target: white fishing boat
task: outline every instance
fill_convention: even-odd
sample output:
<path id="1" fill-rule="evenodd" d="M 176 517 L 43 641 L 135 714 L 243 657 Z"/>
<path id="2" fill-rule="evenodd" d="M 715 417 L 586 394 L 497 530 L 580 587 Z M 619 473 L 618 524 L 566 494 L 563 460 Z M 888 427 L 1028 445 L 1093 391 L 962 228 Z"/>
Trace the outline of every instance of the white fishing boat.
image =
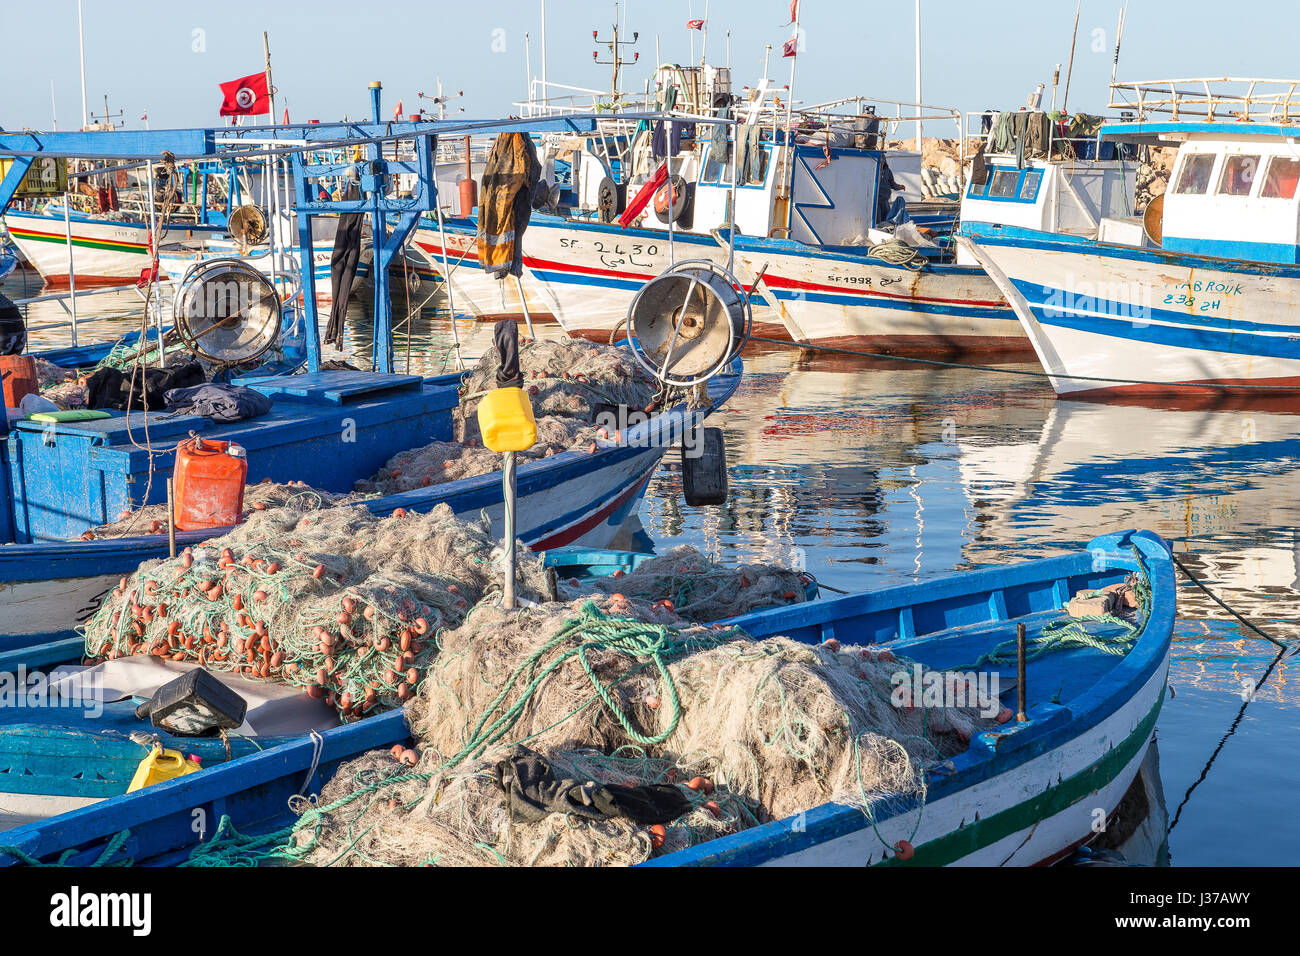
<path id="1" fill-rule="evenodd" d="M 578 150 L 565 208 L 558 215 L 534 214 L 525 237 L 523 282 L 470 284 L 479 272 L 468 257 L 455 258 L 454 247 L 465 245 L 469 224 L 442 224 L 449 255 L 468 276 L 451 280 L 466 310 L 493 316 L 517 315 L 519 295 L 526 297 L 531 318 L 554 317 L 568 333 L 602 339 L 619 327 L 640 284 L 682 259 L 703 259 L 734 268 L 741 283 L 755 289 L 756 333 L 801 341 L 854 346 L 898 354 L 1027 352 L 1030 347 L 1003 296 L 979 266 L 955 261 L 945 235 L 955 220 L 956 205 L 920 195 L 906 215 L 908 187 L 897 182 L 883 141 L 903 119 L 876 113 L 878 102 L 859 97 L 794 110 L 781 106 L 765 80 L 722 136 L 697 113 L 680 110 L 637 131 L 616 165 L 597 150 L 605 138 L 593 135 Z M 660 69 L 659 88 L 701 87 L 707 102 L 732 101 L 726 72 L 672 67 Z M 428 224 L 415 239 L 429 253 L 442 249 Z M 912 150 L 895 157 L 910 179 L 920 157 Z M 919 106 L 935 119 L 961 122 L 957 113 Z M 655 138 L 659 126 L 680 127 L 680 148 L 670 148 L 676 133 Z M 705 109 L 726 120 L 731 108 Z M 890 104 L 901 114 L 909 104 Z"/>
<path id="2" fill-rule="evenodd" d="M 1300 386 L 1300 329 L 1293 315 L 1300 301 L 1299 162 L 1292 145 L 1298 131 L 1296 82 L 1247 79 L 1197 79 L 1113 84 L 1110 106 L 1130 110 L 1132 118 L 1102 125 L 1096 140 L 1119 149 L 1113 161 L 1052 158 L 1015 167 L 1006 157 L 989 157 L 993 170 L 984 196 L 973 186 L 963 203 L 962 245 L 1013 305 L 1058 395 L 1238 392 L 1275 398 Z M 1138 216 L 1133 199 L 1134 147 L 1177 147 L 1178 153 L 1167 193 Z M 1013 196 L 989 195 L 1011 189 Z"/>

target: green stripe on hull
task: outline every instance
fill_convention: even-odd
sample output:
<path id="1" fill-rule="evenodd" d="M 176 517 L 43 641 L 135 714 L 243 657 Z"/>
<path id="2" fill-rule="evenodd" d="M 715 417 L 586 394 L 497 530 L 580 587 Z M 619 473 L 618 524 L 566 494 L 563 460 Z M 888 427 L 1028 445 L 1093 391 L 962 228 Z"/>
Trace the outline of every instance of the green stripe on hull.
<path id="1" fill-rule="evenodd" d="M 72 246 L 107 251 L 114 251 L 145 255 L 149 249 L 146 245 L 117 242 L 110 240 L 96 240 L 73 237 Z M 65 237 L 29 233 L 10 228 L 10 235 L 15 238 L 39 242 L 56 243 L 65 246 L 67 241 Z"/>
<path id="2" fill-rule="evenodd" d="M 1086 769 L 1035 797 L 986 818 L 974 821 L 915 848 L 914 856 L 904 863 L 895 856 L 875 864 L 887 866 L 946 866 L 1063 811 L 1110 782 L 1138 755 L 1154 729 L 1164 696 L 1163 689 L 1155 705 L 1130 736 Z"/>

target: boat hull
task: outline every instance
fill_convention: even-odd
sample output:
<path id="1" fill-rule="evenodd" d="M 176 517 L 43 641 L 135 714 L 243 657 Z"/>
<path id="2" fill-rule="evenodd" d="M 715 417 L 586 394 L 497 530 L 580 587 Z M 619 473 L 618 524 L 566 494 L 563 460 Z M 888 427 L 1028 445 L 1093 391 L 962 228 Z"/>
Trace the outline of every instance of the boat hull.
<path id="1" fill-rule="evenodd" d="M 724 267 L 731 265 L 739 281 L 749 287 L 762 269 L 771 300 L 754 296 L 755 335 L 904 355 L 1032 352 L 1010 306 L 982 270 L 973 266 L 931 265 L 919 271 L 851 251 L 832 251 L 795 242 L 738 237 L 734 263 L 729 261 L 728 251 L 711 236 L 675 235 L 672 249 L 666 233 L 539 217 L 528 227 L 525 290 L 533 290 L 567 333 L 602 340 L 625 320 L 633 298 L 644 283 L 684 259 L 704 259 Z"/>
<path id="2" fill-rule="evenodd" d="M 972 236 L 961 239 L 1010 301 L 1057 393 L 1074 397 L 1128 395 L 1249 393 L 1261 398 L 1300 390 L 1300 326 L 1293 317 L 1300 302 L 1300 268 L 1088 243 L 1054 241 L 1049 238 Z"/>
<path id="3" fill-rule="evenodd" d="M 666 450 L 676 446 L 687 427 L 706 418 L 709 411 L 679 407 L 627 431 L 621 443 L 599 440 L 595 453 L 577 449 L 521 465 L 517 475 L 517 536 L 535 551 L 571 545 L 594 548 L 610 548 L 624 522 L 637 511 L 648 484 Z M 167 535 L 71 542 L 59 541 L 9 545 L 0 551 L 0 652 L 31 646 L 67 633 L 94 613 L 104 595 L 121 575 L 131 573 L 143 562 L 168 556 Z M 484 513 L 491 519 L 493 534 L 499 536 L 504 530 L 504 502 L 500 471 L 369 500 L 361 504 L 376 514 L 387 514 L 398 508 L 423 513 L 444 502 L 465 520 L 476 520 Z M 739 366 L 734 373 L 715 381 L 713 408 L 719 407 L 739 382 Z M 213 530 L 178 533 L 180 548 L 212 537 Z"/>
<path id="4" fill-rule="evenodd" d="M 105 287 L 124 284 L 126 280 L 137 280 L 150 265 L 148 226 L 141 224 L 75 216 L 71 221 L 73 267 L 77 288 Z M 40 274 L 50 288 L 69 288 L 67 232 L 63 218 L 10 211 L 4 216 L 10 236 L 25 258 Z M 221 227 L 173 226 L 165 241 L 194 243 L 225 233 Z"/>

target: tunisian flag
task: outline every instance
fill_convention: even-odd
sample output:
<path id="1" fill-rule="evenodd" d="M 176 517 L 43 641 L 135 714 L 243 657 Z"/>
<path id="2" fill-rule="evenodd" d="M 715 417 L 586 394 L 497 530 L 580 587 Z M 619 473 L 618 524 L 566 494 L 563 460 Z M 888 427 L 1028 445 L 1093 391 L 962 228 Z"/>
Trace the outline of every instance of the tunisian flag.
<path id="1" fill-rule="evenodd" d="M 265 115 L 270 113 L 270 95 L 268 90 L 266 74 L 262 72 L 219 84 L 224 98 L 220 111 L 220 116 Z"/>

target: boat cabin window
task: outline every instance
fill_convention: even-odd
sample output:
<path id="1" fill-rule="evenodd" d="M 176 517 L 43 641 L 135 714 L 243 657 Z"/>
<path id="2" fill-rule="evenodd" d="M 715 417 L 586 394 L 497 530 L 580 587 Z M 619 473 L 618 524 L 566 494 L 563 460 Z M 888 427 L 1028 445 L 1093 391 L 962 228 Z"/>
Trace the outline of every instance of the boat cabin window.
<path id="1" fill-rule="evenodd" d="M 1175 194 L 1202 195 L 1207 192 L 1216 157 L 1212 154 L 1186 154 L 1174 190 Z"/>
<path id="2" fill-rule="evenodd" d="M 1038 191 L 1043 177 L 1043 172 L 1040 170 L 1031 170 L 1025 173 L 1019 192 L 1019 199 L 1028 201 L 1032 201 L 1036 200 Z"/>
<path id="3" fill-rule="evenodd" d="M 1260 156 L 1231 156 L 1226 159 L 1220 179 L 1218 191 L 1220 195 L 1239 196 L 1245 197 L 1250 195 L 1260 164 Z"/>
<path id="4" fill-rule="evenodd" d="M 989 198 L 1016 198 L 1020 179 L 1020 174 L 1018 170 L 999 170 L 994 172 L 988 193 Z"/>
<path id="5" fill-rule="evenodd" d="M 719 153 L 715 159 L 714 150 L 711 145 L 706 148 L 704 164 L 699 182 L 706 185 L 714 185 L 731 186 L 733 163 L 731 157 L 722 158 L 725 154 Z M 740 185 L 761 185 L 766 182 L 769 156 L 769 149 L 760 145 L 756 147 L 758 151 L 757 170 L 748 161 L 748 152 L 740 159 L 746 163 L 741 170 Z"/>
<path id="6" fill-rule="evenodd" d="M 1294 199 L 1300 179 L 1300 159 L 1278 156 L 1271 159 L 1261 194 L 1262 198 Z"/>

